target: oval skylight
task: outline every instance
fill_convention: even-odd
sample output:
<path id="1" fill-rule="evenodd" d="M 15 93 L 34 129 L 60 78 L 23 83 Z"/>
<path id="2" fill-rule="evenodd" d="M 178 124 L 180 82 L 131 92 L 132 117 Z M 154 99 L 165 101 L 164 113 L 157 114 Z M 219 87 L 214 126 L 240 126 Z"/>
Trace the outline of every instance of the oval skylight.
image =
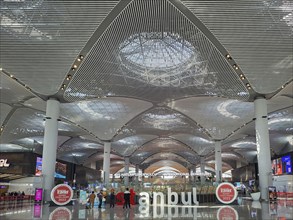
<path id="1" fill-rule="evenodd" d="M 183 64 L 190 60 L 195 54 L 195 49 L 189 42 L 185 40 L 177 34 L 170 33 L 166 32 L 152 32 L 150 33 L 141 33 L 133 35 L 125 41 L 120 45 L 120 57 L 133 64 L 138 66 L 142 68 L 146 68 L 167 69 L 173 68 Z"/>

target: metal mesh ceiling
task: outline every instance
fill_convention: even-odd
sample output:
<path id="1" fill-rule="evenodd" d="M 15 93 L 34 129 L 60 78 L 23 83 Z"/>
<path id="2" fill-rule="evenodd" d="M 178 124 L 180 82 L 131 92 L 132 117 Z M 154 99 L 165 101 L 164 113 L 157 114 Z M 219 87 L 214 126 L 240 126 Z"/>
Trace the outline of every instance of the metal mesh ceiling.
<path id="1" fill-rule="evenodd" d="M 72 101 L 96 97 L 115 96 L 123 96 L 140 98 L 156 102 L 193 95 L 210 95 L 230 97 L 245 100 L 249 99 L 249 92 L 223 54 L 221 54 L 204 33 L 172 4 L 165 0 L 136 0 L 127 5 L 121 12 L 108 26 L 99 36 L 90 40 L 88 44 L 92 44 L 92 49 L 86 54 L 85 58 L 74 75 L 64 94 L 65 100 Z"/>
<path id="2" fill-rule="evenodd" d="M 178 134 L 171 137 L 177 140 L 178 140 L 192 148 L 197 154 L 203 156 L 208 154 L 215 149 L 215 144 L 214 142 L 209 140 L 202 137 L 193 136 L 184 134 Z"/>
<path id="3" fill-rule="evenodd" d="M 224 139 L 235 130 L 250 121 L 254 118 L 254 107 L 253 103 L 247 102 L 242 102 L 235 100 L 216 98 L 198 97 L 194 97 L 196 98 L 191 98 L 175 101 L 169 104 L 170 107 L 175 109 L 190 117 L 199 124 L 206 129 L 213 139 Z M 205 117 L 208 115 L 213 117 Z"/>
<path id="4" fill-rule="evenodd" d="M 157 137 L 158 136 L 152 135 L 140 135 L 138 136 L 133 136 L 127 137 L 111 143 L 111 149 L 123 156 L 129 156 L 136 150 L 140 147 L 144 145 L 144 143 L 145 143 Z"/>
<path id="5" fill-rule="evenodd" d="M 61 84 L 73 61 L 77 56 L 82 48 L 102 21 L 115 6 L 119 1 L 57 1 L 28 0 L 24 1 L 1 1 L 1 43 L 0 47 L 1 55 L 1 66 L 7 71 L 14 74 L 18 79 L 38 93 L 49 95 L 54 94 L 59 90 Z"/>
<path id="6" fill-rule="evenodd" d="M 0 125 L 2 125 L 10 111 L 11 111 L 12 107 L 9 106 L 9 105 L 1 103 L 0 108 Z"/>
<path id="7" fill-rule="evenodd" d="M 191 163 L 195 163 L 196 162 L 198 158 L 196 152 L 195 152 L 190 148 L 182 143 L 179 142 L 175 140 L 168 138 L 158 138 L 154 140 L 147 143 L 143 146 L 134 152 L 132 156 L 132 160 L 139 161 L 139 163 L 143 161 L 151 155 L 155 154 L 159 152 L 162 154 L 163 153 L 167 153 L 171 152 L 180 156 L 184 158 Z"/>
<path id="8" fill-rule="evenodd" d="M 0 71 L 0 93 L 1 101 L 2 103 L 11 104 L 22 102 L 31 97 L 33 97 L 33 95 L 27 90 L 22 86 L 17 83 L 13 78 L 7 76 Z M 2 60 L 2 56 L 0 56 L 1 57 L 0 60 Z"/>
<path id="9" fill-rule="evenodd" d="M 8 143 L 15 140 L 28 137 L 40 136 L 44 136 L 44 123 L 43 119 L 45 118 L 45 113 L 26 108 L 18 108 L 13 114 L 13 115 L 6 125 L 1 135 L 1 143 Z M 67 123 L 63 122 L 59 122 L 58 127 L 58 131 L 60 136 L 64 135 L 67 136 L 71 136 L 80 135 L 84 134 L 84 131 L 77 127 Z"/>
<path id="10" fill-rule="evenodd" d="M 173 110 L 167 107 L 155 107 L 143 113 L 129 123 L 121 131 L 121 133 L 126 132 L 132 131 L 132 133 L 139 134 L 149 134 L 161 136 L 168 136 L 177 133 L 186 133 L 194 135 L 200 135 L 204 136 L 203 132 L 205 131 L 202 128 L 198 127 L 196 123 L 190 119 L 176 111 Z"/>
<path id="11" fill-rule="evenodd" d="M 228 0 L 216 1 L 202 0 L 192 1 L 182 0 L 186 7 L 194 13 L 209 29 L 219 40 L 230 53 L 251 83 L 252 87 L 259 93 L 270 93 L 275 91 L 288 81 L 292 79 L 293 64 L 292 59 L 292 48 L 293 24 L 292 20 L 293 16 L 293 1 L 278 1 L 266 0 L 262 1 L 256 0 L 238 0 L 235 4 Z"/>
<path id="12" fill-rule="evenodd" d="M 89 131 L 102 140 L 111 140 L 113 137 L 122 126 L 134 117 L 152 106 L 150 103 L 138 100 L 131 99 L 125 98 L 110 98 L 106 99 L 102 99 L 89 101 L 82 101 L 74 103 L 65 103 L 60 106 L 61 111 L 60 112 L 61 116 L 74 123 L 81 126 Z"/>
<path id="13" fill-rule="evenodd" d="M 71 139 L 62 144 L 63 145 L 58 146 L 58 150 L 57 148 L 58 153 L 70 152 L 75 153 L 75 151 L 86 150 L 98 150 L 103 151 L 103 145 L 93 142 L 87 140 L 83 140 L 79 138 L 71 138 Z"/>
<path id="14" fill-rule="evenodd" d="M 103 154 L 101 140 L 112 140 L 111 170 L 119 170 L 124 163 L 122 156 L 130 156 L 130 161 L 144 168 L 151 167 L 155 170 L 160 166 L 188 167 L 198 163 L 198 155 L 209 157 L 209 163 L 214 163 L 214 152 L 213 139 L 225 139 L 223 143 L 224 169 L 235 168 L 240 155 L 244 161 L 255 162 L 256 154 L 255 139 L 254 108 L 252 101 L 256 92 L 247 89 L 245 85 L 248 81 L 258 92 L 267 93 L 275 91 L 292 78 L 292 1 L 225 0 L 219 1 L 202 0 L 192 1 L 161 0 L 88 1 L 7 1 L 1 2 L 1 50 L 0 99 L 0 122 L 5 124 L 1 137 L 0 152 L 34 150 L 38 153 L 42 153 L 42 149 L 46 100 L 53 93 L 58 100 L 73 102 L 61 104 L 61 118 L 58 141 L 59 159 L 90 165 L 93 161 L 102 169 Z M 292 82 L 276 94 L 267 94 L 268 102 L 270 142 L 272 155 L 290 152 L 293 147 L 293 129 Z M 85 55 L 75 71 L 70 70 L 80 54 Z M 41 99 L 25 88 L 25 84 L 40 94 Z M 66 84 L 66 90 L 59 89 L 62 83 Z M 233 59 L 226 59 L 227 50 Z M 245 76 L 246 80 L 240 80 L 242 72 Z M 66 74 L 71 74 L 72 78 L 66 80 Z M 233 66 L 234 62 L 239 66 L 238 70 Z M 17 79 L 8 77 L 12 73 Z"/>

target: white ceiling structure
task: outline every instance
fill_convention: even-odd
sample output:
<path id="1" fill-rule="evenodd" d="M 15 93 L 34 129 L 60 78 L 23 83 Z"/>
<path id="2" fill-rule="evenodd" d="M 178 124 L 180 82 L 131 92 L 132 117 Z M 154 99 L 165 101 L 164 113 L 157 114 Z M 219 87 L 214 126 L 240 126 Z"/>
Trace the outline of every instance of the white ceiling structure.
<path id="1" fill-rule="evenodd" d="M 293 2 L 288 0 L 240 0 L 236 1 L 184 0 L 62 1 L 34 0 L 8 1 L 1 2 L 1 71 L 0 80 L 1 122 L 0 152 L 32 151 L 42 153 L 46 99 L 55 98 L 60 101 L 60 116 L 57 159 L 85 165 L 92 163 L 103 164 L 103 142 L 112 141 L 111 173 L 115 173 L 124 166 L 124 157 L 130 157 L 130 163 L 144 169 L 154 170 L 167 167 L 182 171 L 198 164 L 201 156 L 212 169 L 214 165 L 214 151 L 215 141 L 222 141 L 223 172 L 235 168 L 238 160 L 244 165 L 256 161 L 256 145 L 254 123 L 254 101 L 256 97 L 265 97 L 268 101 L 268 119 L 272 155 L 285 153 L 293 150 L 293 76 Z"/>

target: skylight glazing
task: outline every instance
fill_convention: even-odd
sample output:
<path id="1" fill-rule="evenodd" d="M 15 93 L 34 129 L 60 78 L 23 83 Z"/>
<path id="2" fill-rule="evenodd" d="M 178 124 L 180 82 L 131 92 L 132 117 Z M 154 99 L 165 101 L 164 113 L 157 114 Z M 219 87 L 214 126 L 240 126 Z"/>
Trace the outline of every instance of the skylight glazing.
<path id="1" fill-rule="evenodd" d="M 202 84 L 205 77 L 209 74 L 206 68 L 206 63 L 200 58 L 198 50 L 189 42 L 181 37 L 179 34 L 167 32 L 142 32 L 131 36 L 126 40 L 120 44 L 118 56 L 123 72 L 127 72 L 138 80 L 155 86 L 172 87 L 179 87 L 183 88 L 189 86 L 193 86 L 197 84 Z"/>

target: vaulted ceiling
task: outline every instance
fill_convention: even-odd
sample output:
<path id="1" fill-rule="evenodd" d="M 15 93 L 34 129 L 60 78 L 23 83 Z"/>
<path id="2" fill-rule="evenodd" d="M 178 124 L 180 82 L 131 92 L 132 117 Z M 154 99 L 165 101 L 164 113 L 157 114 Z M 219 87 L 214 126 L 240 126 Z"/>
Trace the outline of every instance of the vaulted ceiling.
<path id="1" fill-rule="evenodd" d="M 60 101 L 60 115 L 57 159 L 88 165 L 93 162 L 102 165 L 104 141 L 112 141 L 111 172 L 116 173 L 124 164 L 124 157 L 129 157 L 132 165 L 138 165 L 144 169 L 154 170 L 160 167 L 171 167 L 183 171 L 198 165 L 201 157 L 205 158 L 206 163 L 213 167 L 215 141 L 222 141 L 222 156 L 224 171 L 235 168 L 237 160 L 245 164 L 256 161 L 256 145 L 254 123 L 254 101 L 256 97 L 265 97 L 268 101 L 270 142 L 272 154 L 281 154 L 293 150 L 293 87 L 292 83 L 293 61 L 293 5 L 292 1 L 226 0 L 217 1 L 203 0 L 183 0 L 63 1 L 26 0 L 22 1 L 2 1 L 1 6 L 1 73 L 0 77 L 1 125 L 0 152 L 29 151 L 42 153 L 46 99 L 55 98 Z"/>

